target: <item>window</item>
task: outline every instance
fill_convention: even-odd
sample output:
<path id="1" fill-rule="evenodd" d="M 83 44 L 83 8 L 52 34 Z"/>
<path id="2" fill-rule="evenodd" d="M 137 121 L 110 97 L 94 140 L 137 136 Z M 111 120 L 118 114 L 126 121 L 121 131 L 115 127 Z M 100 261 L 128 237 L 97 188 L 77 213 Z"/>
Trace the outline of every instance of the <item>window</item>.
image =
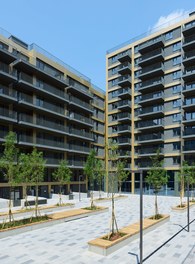
<path id="1" fill-rule="evenodd" d="M 177 113 L 179 114 L 174 114 L 172 115 L 173 121 L 174 122 L 181 122 L 181 114 Z"/>
<path id="2" fill-rule="evenodd" d="M 172 89 L 172 93 L 175 94 L 182 92 L 181 91 L 181 85 L 175 85 L 177 86 L 173 86 Z"/>
<path id="3" fill-rule="evenodd" d="M 173 32 L 171 31 L 165 34 L 165 40 L 169 40 L 173 38 Z"/>
<path id="4" fill-rule="evenodd" d="M 181 50 L 181 42 L 176 42 L 178 43 L 173 44 L 172 48 L 173 46 L 173 52 L 175 52 L 179 50 Z"/>
<path id="5" fill-rule="evenodd" d="M 173 157 L 173 165 L 177 165 L 180 164 L 181 160 L 180 157 Z"/>
<path id="6" fill-rule="evenodd" d="M 181 134 L 181 129 L 179 128 L 173 128 L 173 136 L 175 137 L 176 136 L 180 136 Z"/>
<path id="7" fill-rule="evenodd" d="M 117 67 L 116 67 L 112 69 L 112 75 L 113 75 L 117 74 Z"/>
<path id="8" fill-rule="evenodd" d="M 180 142 L 174 142 L 173 145 L 173 150 L 180 150 Z"/>
<path id="9" fill-rule="evenodd" d="M 134 61 L 135 66 L 137 66 L 139 62 L 139 58 L 136 58 Z"/>
<path id="10" fill-rule="evenodd" d="M 134 47 L 134 52 L 137 53 L 138 53 L 139 49 L 139 47 L 137 46 Z"/>
<path id="11" fill-rule="evenodd" d="M 117 103 L 115 102 L 116 103 L 112 103 L 112 110 L 117 108 Z"/>
<path id="12" fill-rule="evenodd" d="M 173 65 L 174 66 L 181 64 L 181 56 L 177 56 L 179 57 L 176 57 L 172 59 Z"/>
<path id="13" fill-rule="evenodd" d="M 181 71 L 175 71 L 177 72 L 173 72 L 172 75 L 173 80 L 175 80 L 181 78 Z"/>
<path id="14" fill-rule="evenodd" d="M 117 119 L 117 114 L 113 114 L 112 117 L 112 121 L 116 121 Z"/>
<path id="15" fill-rule="evenodd" d="M 138 91 L 141 86 L 141 83 L 136 83 L 134 86 L 134 90 L 137 91 Z"/>
<path id="16" fill-rule="evenodd" d="M 118 96 L 118 94 L 117 90 L 113 91 L 112 92 L 112 98 L 114 98 Z"/>
<path id="17" fill-rule="evenodd" d="M 112 81 L 112 86 L 116 86 L 118 82 L 118 81 L 119 80 L 115 79 L 113 80 Z"/>
<path id="18" fill-rule="evenodd" d="M 113 56 L 111 59 L 112 63 L 115 63 L 117 60 L 117 56 Z"/>
<path id="19" fill-rule="evenodd" d="M 181 106 L 181 99 L 177 99 L 177 100 L 172 101 L 173 105 L 173 108 L 176 108 Z"/>
<path id="20" fill-rule="evenodd" d="M 113 133 L 117 132 L 117 126 L 112 126 L 112 131 Z"/>

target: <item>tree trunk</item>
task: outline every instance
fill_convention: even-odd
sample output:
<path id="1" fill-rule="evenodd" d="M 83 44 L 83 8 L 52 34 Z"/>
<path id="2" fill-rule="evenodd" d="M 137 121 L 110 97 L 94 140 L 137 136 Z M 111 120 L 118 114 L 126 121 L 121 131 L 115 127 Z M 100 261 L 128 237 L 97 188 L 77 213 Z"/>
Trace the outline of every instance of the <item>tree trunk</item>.
<path id="1" fill-rule="evenodd" d="M 35 216 L 37 219 L 38 215 L 38 185 L 36 185 L 36 193 L 35 206 Z"/>
<path id="2" fill-rule="evenodd" d="M 157 195 L 157 192 L 156 190 L 155 197 L 155 217 L 156 219 L 159 213 L 158 210 Z"/>
<path id="3" fill-rule="evenodd" d="M 94 206 L 93 196 L 93 192 L 92 190 L 90 194 L 92 195 L 90 195 L 91 197 L 91 208 L 95 207 Z"/>
<path id="4" fill-rule="evenodd" d="M 180 207 L 184 206 L 183 205 L 184 190 L 184 180 L 183 176 L 181 177 L 180 188 L 181 188 L 180 193 Z"/>
<path id="5" fill-rule="evenodd" d="M 119 186 L 119 195 L 121 195 L 121 191 L 122 185 L 120 181 Z"/>
<path id="6" fill-rule="evenodd" d="M 12 203 L 11 198 L 11 193 L 12 187 L 10 187 L 9 190 L 9 201 L 8 206 L 9 210 L 8 208 L 9 221 L 11 224 L 12 218 L 12 212 L 11 208 L 12 206 L 11 201 Z"/>
<path id="7" fill-rule="evenodd" d="M 60 185 L 59 199 L 59 206 L 63 205 L 62 204 L 62 186 Z"/>
<path id="8" fill-rule="evenodd" d="M 114 224 L 115 220 L 114 207 L 114 195 L 112 192 L 112 218 L 111 222 L 112 220 L 111 231 L 112 236 L 114 233 Z"/>
<path id="9" fill-rule="evenodd" d="M 99 200 L 101 197 L 101 188 L 99 188 Z"/>

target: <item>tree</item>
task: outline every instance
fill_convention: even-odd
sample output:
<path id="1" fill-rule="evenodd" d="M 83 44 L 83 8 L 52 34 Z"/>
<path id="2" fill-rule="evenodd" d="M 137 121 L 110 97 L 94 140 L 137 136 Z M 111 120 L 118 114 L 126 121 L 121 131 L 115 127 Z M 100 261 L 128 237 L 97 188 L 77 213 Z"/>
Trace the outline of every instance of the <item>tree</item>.
<path id="1" fill-rule="evenodd" d="M 72 172 L 68 166 L 68 164 L 66 160 L 62 160 L 59 165 L 59 166 L 54 172 L 52 175 L 53 175 L 55 180 L 59 182 L 60 186 L 59 197 L 59 206 L 63 205 L 62 204 L 62 187 L 65 183 L 69 182 L 71 178 Z"/>
<path id="2" fill-rule="evenodd" d="M 101 198 L 101 192 L 102 180 L 104 176 L 105 172 L 104 166 L 102 160 L 97 159 L 95 165 L 95 171 L 96 177 L 95 177 L 97 181 L 99 189 L 99 198 Z"/>
<path id="3" fill-rule="evenodd" d="M 88 157 L 87 156 L 87 160 L 84 168 L 84 172 L 89 182 L 89 184 L 91 188 L 90 192 L 91 202 L 91 208 L 95 207 L 94 206 L 93 195 L 94 183 L 95 175 L 94 170 L 96 163 L 96 154 L 95 150 L 91 150 Z"/>
<path id="4" fill-rule="evenodd" d="M 190 177 L 191 171 L 191 170 L 187 162 L 185 161 L 184 160 L 179 175 L 180 191 L 180 207 L 181 207 L 185 206 L 183 204 L 183 200 L 185 192 L 186 184 L 187 186 L 188 177 Z"/>
<path id="5" fill-rule="evenodd" d="M 121 193 L 121 191 L 122 183 L 126 180 L 127 180 L 129 173 L 130 172 L 125 170 L 126 161 L 125 160 L 121 161 L 123 160 L 118 160 L 117 165 L 117 176 L 119 188 L 119 193 Z"/>
<path id="6" fill-rule="evenodd" d="M 29 153 L 22 153 L 19 155 L 18 166 L 19 164 L 18 175 L 19 182 L 24 184 L 25 192 L 25 206 L 27 209 L 28 204 L 27 195 L 27 186 L 31 181 L 31 174 L 32 170 L 31 157 Z"/>
<path id="7" fill-rule="evenodd" d="M 163 162 L 160 157 L 159 150 L 157 150 L 157 152 L 155 156 L 153 157 L 151 157 L 152 163 L 151 169 L 148 171 L 146 179 L 146 182 L 154 188 L 155 200 L 155 213 L 154 217 L 155 219 L 159 219 L 160 216 L 158 210 L 157 196 L 159 191 L 163 185 L 167 184 L 168 180 L 165 169 L 163 167 Z"/>
<path id="8" fill-rule="evenodd" d="M 108 239 L 113 236 L 117 233 L 119 233 L 115 213 L 115 205 L 114 200 L 117 178 L 117 170 L 118 152 L 118 145 L 114 142 L 111 140 L 107 146 L 109 155 L 108 154 L 110 166 L 109 171 L 109 180 L 111 195 L 112 210 L 111 217 L 111 231 L 108 237 Z M 115 226 L 116 227 L 116 233 L 115 231 Z"/>
<path id="9" fill-rule="evenodd" d="M 8 182 L 9 186 L 9 206 L 8 204 L 9 210 L 9 214 L 8 212 L 9 218 L 9 222 L 11 222 L 13 218 L 11 207 L 12 207 L 11 194 L 11 192 L 13 188 L 17 183 L 18 169 L 17 164 L 18 150 L 15 145 L 16 143 L 16 135 L 14 132 L 10 131 L 5 138 L 5 142 L 3 143 L 4 149 L 4 151 L 2 156 L 0 159 L 0 167 L 3 172 L 5 177 Z"/>
<path id="10" fill-rule="evenodd" d="M 36 148 L 33 148 L 33 149 L 32 153 L 29 154 L 29 158 L 31 166 L 31 168 L 29 168 L 29 170 L 31 177 L 31 184 L 32 182 L 35 186 L 36 195 L 35 204 L 35 217 L 38 217 L 38 191 L 39 183 L 43 181 L 44 179 L 45 164 L 46 162 L 43 157 L 43 153 L 42 152 L 38 152 Z"/>
<path id="11" fill-rule="evenodd" d="M 192 201 L 194 201 L 195 189 L 195 163 L 192 163 L 192 165 L 190 169 L 190 184 L 192 189 L 192 193 L 191 191 L 192 194 L 191 197 Z"/>

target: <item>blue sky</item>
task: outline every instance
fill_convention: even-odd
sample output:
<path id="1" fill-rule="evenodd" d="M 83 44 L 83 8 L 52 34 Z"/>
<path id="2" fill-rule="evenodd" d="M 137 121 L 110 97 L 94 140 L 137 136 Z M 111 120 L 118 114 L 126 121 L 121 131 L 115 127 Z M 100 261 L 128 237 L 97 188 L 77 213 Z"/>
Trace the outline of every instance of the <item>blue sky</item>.
<path id="1" fill-rule="evenodd" d="M 168 15 L 173 12 L 178 13 L 195 10 L 195 4 L 194 0 L 122 0 L 33 0 L 10 0 L 8 1 L 1 1 L 0 8 L 1 12 L 0 19 L 0 26 L 29 44 L 35 43 L 48 51 L 90 78 L 92 82 L 101 88 L 105 90 L 105 55 L 107 50 L 119 44 L 144 33 L 158 22 L 165 21 Z"/>

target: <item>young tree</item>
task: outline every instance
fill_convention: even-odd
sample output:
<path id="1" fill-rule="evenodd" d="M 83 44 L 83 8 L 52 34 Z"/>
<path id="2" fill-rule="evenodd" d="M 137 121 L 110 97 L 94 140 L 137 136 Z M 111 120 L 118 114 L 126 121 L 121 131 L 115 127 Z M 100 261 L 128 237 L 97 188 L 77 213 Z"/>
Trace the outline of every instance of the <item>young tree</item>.
<path id="1" fill-rule="evenodd" d="M 36 148 L 35 147 L 30 155 L 29 153 L 30 162 L 31 166 L 30 170 L 31 180 L 31 184 L 32 182 L 35 186 L 36 193 L 35 206 L 35 217 L 38 217 L 38 191 L 39 183 L 43 181 L 44 179 L 45 164 L 46 162 L 43 157 L 43 153 L 42 152 L 38 152 Z"/>
<path id="2" fill-rule="evenodd" d="M 60 183 L 59 200 L 59 206 L 63 205 L 62 204 L 62 187 L 64 184 L 69 182 L 71 178 L 72 172 L 68 166 L 68 164 L 66 160 L 62 160 L 59 165 L 59 166 L 54 172 L 52 175 L 54 176 L 54 179 Z"/>
<path id="3" fill-rule="evenodd" d="M 18 176 L 19 182 L 24 184 L 25 194 L 25 204 L 26 210 L 28 205 L 27 194 L 27 184 L 31 182 L 31 173 L 32 169 L 31 158 L 29 152 L 28 154 L 24 153 L 21 153 L 19 156 L 18 165 L 19 167 L 18 172 Z"/>
<path id="4" fill-rule="evenodd" d="M 108 238 L 109 239 L 117 233 L 119 233 L 115 213 L 115 206 L 114 199 L 116 187 L 117 179 L 117 171 L 118 153 L 118 146 L 115 142 L 111 141 L 110 141 L 108 146 L 108 150 L 109 156 L 108 154 L 110 166 L 109 171 L 109 182 L 111 194 L 112 212 L 111 215 L 111 231 Z M 115 226 L 116 228 L 116 233 L 115 230 Z"/>
<path id="5" fill-rule="evenodd" d="M 187 162 L 185 161 L 184 161 L 179 174 L 180 191 L 180 207 L 181 207 L 185 206 L 183 204 L 183 200 L 185 193 L 185 188 L 187 184 L 188 177 L 190 177 L 191 171 L 191 170 Z"/>
<path id="6" fill-rule="evenodd" d="M 121 161 L 123 160 L 118 160 L 117 165 L 117 176 L 119 188 L 119 192 L 121 195 L 121 191 L 122 183 L 126 180 L 127 180 L 129 173 L 129 171 L 125 170 L 126 161 L 125 160 Z"/>
<path id="7" fill-rule="evenodd" d="M 195 199 L 194 200 L 195 192 L 195 163 L 192 163 L 192 165 L 190 171 L 190 184 L 192 189 L 191 196 L 191 200 L 194 201 Z"/>
<path id="8" fill-rule="evenodd" d="M 155 213 L 154 218 L 157 219 L 158 219 L 160 215 L 159 215 L 157 199 L 158 193 L 161 187 L 167 183 L 168 181 L 168 177 L 167 177 L 165 169 L 163 167 L 163 160 L 162 162 L 159 154 L 159 150 L 157 150 L 157 152 L 155 156 L 151 158 L 152 162 L 152 165 L 150 170 L 148 171 L 146 179 L 146 182 L 154 188 L 155 200 Z"/>
<path id="9" fill-rule="evenodd" d="M 105 170 L 104 168 L 103 161 L 99 159 L 97 159 L 96 162 L 95 167 L 95 171 L 96 177 L 95 177 L 97 181 L 99 189 L 99 198 L 101 198 L 101 193 L 102 179 L 104 178 Z"/>
<path id="10" fill-rule="evenodd" d="M 11 207 L 12 209 L 11 192 L 13 188 L 17 183 L 17 162 L 18 150 L 15 145 L 16 143 L 16 135 L 14 132 L 10 131 L 5 138 L 5 142 L 3 143 L 4 149 L 4 151 L 2 156 L 0 159 L 0 167 L 10 187 L 9 188 L 9 206 L 8 204 L 9 210 L 9 214 L 8 212 L 9 218 L 9 222 L 11 222 L 13 218 L 12 212 Z"/>
<path id="11" fill-rule="evenodd" d="M 94 187 L 94 183 L 95 175 L 94 170 L 96 163 L 96 154 L 95 150 L 91 150 L 88 157 L 87 156 L 87 160 L 84 168 L 84 172 L 89 182 L 90 187 L 91 186 L 90 190 L 91 204 L 91 208 L 95 207 L 94 206 L 93 191 Z"/>

